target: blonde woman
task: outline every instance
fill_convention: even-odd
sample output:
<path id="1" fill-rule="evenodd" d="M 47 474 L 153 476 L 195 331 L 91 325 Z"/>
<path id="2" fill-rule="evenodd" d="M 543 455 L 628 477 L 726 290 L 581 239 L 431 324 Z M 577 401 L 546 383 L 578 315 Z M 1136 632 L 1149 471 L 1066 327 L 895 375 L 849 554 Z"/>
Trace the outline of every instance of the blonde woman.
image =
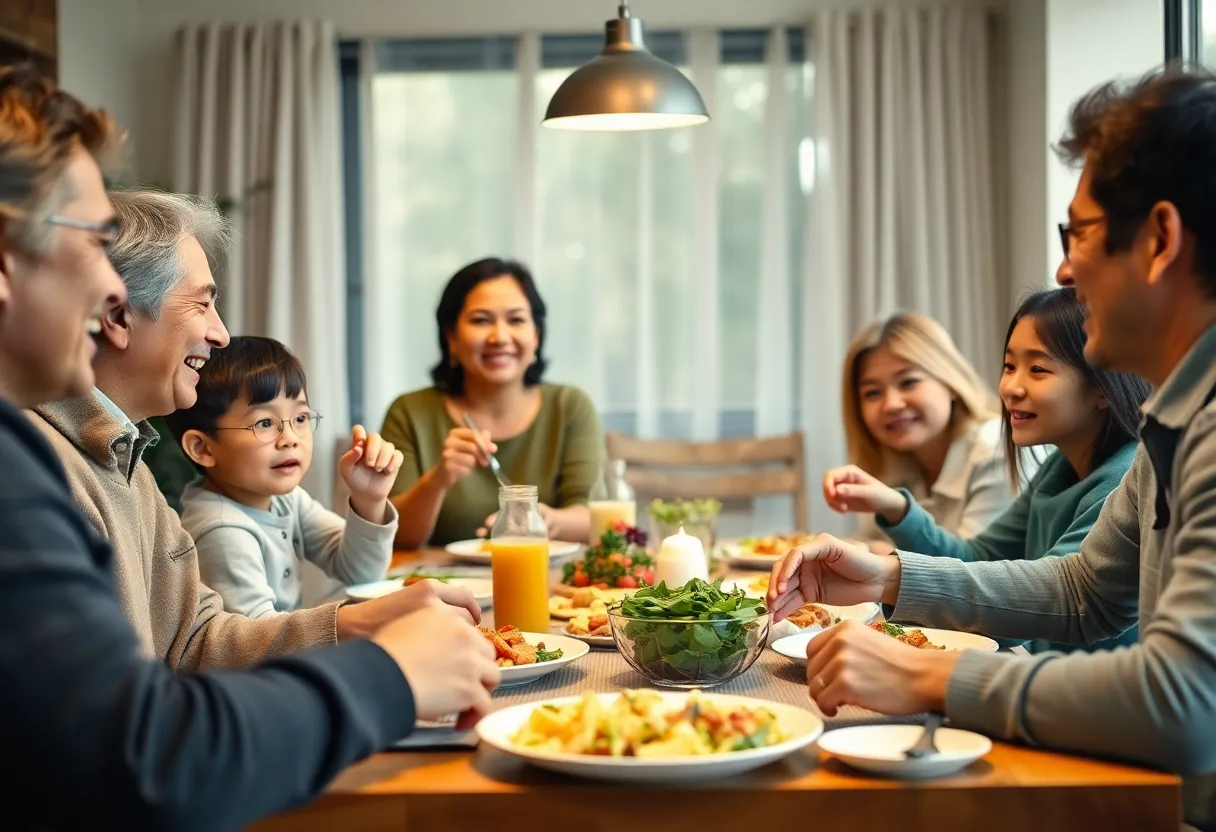
<path id="1" fill-rule="evenodd" d="M 979 533 L 1014 500 L 1016 490 L 1007 469 L 1001 440 L 1000 403 L 939 323 L 923 315 L 903 311 L 868 327 L 851 344 L 844 367 L 842 400 L 850 465 L 828 471 L 824 477 L 825 500 L 839 512 L 864 512 L 858 535 L 877 550 L 891 551 L 874 519 L 874 489 L 866 487 L 876 480 L 893 488 L 906 488 L 942 528 L 965 538 Z"/>

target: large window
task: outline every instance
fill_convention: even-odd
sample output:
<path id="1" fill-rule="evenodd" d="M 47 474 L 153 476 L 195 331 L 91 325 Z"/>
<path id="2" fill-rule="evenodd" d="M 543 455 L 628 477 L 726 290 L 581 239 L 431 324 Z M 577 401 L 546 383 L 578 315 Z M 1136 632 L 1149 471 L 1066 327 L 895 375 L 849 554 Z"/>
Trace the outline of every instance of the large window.
<path id="1" fill-rule="evenodd" d="M 523 44 L 515 38 L 387 41 L 374 44 L 367 101 L 371 112 L 349 115 L 366 126 L 366 168 L 360 175 L 370 231 L 350 241 L 373 250 L 352 279 L 357 303 L 366 284 L 366 327 L 353 315 L 351 347 L 357 398 L 351 410 L 375 426 L 395 394 L 429 384 L 428 370 L 438 357 L 434 312 L 443 284 L 461 265 L 484 256 L 521 257 L 532 268 L 549 309 L 549 379 L 579 385 L 590 393 L 611 429 L 665 436 L 752 435 L 759 390 L 756 369 L 766 348 L 761 284 L 779 262 L 794 270 L 801 262 L 805 193 L 813 184 L 805 135 L 813 74 L 803 62 L 802 32 L 787 32 L 776 68 L 771 60 L 774 36 L 762 31 L 716 32 L 709 61 L 684 32 L 648 33 L 650 48 L 691 75 L 711 107 L 712 127 L 625 134 L 572 133 L 535 127 L 556 87 L 574 68 L 599 52 L 601 37 L 543 37 L 529 67 Z M 785 293 L 780 309 L 792 319 L 798 307 L 797 280 L 777 281 L 767 289 Z M 768 111 L 773 94 L 783 97 L 780 121 Z M 775 260 L 765 245 L 784 249 Z M 774 217 L 781 229 L 764 227 Z"/>

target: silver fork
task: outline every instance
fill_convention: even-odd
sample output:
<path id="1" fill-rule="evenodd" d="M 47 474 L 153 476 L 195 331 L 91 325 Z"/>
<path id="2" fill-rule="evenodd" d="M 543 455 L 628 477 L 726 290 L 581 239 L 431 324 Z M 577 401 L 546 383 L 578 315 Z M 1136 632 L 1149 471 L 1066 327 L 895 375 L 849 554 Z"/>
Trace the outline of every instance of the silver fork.
<path id="1" fill-rule="evenodd" d="M 904 752 L 907 759 L 918 759 L 940 753 L 934 742 L 934 733 L 943 721 L 943 715 L 934 713 L 929 715 L 924 727 L 924 731 L 918 742 Z"/>
<path id="2" fill-rule="evenodd" d="M 503 473 L 500 465 L 495 456 L 482 447 L 482 451 L 486 454 L 489 462 L 489 467 L 496 478 L 500 486 L 505 488 L 510 486 L 510 482 Z M 466 412 L 463 417 L 466 425 L 470 430 L 474 432 L 475 436 L 480 437 L 480 432 L 470 415 Z M 481 445 L 479 437 L 477 441 L 480 448 Z"/>

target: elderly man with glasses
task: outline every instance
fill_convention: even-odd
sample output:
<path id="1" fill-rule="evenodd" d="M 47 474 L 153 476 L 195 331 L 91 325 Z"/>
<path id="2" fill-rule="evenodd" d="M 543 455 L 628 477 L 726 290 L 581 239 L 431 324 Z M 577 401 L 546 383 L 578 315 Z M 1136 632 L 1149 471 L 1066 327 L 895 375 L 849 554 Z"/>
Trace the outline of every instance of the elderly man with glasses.
<path id="1" fill-rule="evenodd" d="M 108 310 L 99 323 L 96 387 L 90 394 L 36 407 L 32 417 L 64 461 L 77 504 L 112 544 L 117 593 L 148 654 L 164 658 L 173 668 L 244 667 L 288 651 L 332 643 L 341 638 L 370 635 L 380 626 L 437 598 L 467 611 L 470 620 L 480 615 L 478 607 L 469 591 L 430 581 L 360 605 L 329 604 L 257 621 L 224 612 L 221 597 L 200 582 L 195 544 L 159 491 L 150 468 L 140 460 L 144 449 L 160 438 L 145 420 L 191 406 L 196 399 L 197 367 L 230 338 L 216 308 L 217 287 L 210 267 L 224 256 L 230 235 L 229 222 L 206 199 L 148 190 L 118 191 L 110 194 L 118 215 L 118 232 L 109 243 L 109 255 L 127 286 L 127 301 Z"/>

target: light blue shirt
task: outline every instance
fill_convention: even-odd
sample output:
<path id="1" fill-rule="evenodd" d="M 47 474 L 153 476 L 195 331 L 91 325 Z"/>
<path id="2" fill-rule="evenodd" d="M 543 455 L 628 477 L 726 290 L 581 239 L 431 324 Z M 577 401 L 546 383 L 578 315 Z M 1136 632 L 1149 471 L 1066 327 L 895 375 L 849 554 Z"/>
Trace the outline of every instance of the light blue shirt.
<path id="1" fill-rule="evenodd" d="M 288 494 L 272 498 L 269 512 L 249 507 L 203 488 L 201 479 L 187 486 L 182 497 L 181 523 L 193 538 L 197 549 L 199 569 L 203 582 L 221 595 L 226 610 L 259 619 L 298 609 L 301 605 L 303 568 L 309 561 L 332 578 L 346 585 L 382 580 L 390 562 L 398 517 L 390 503 L 385 524 L 374 524 L 349 511 L 346 520 L 317 503 L 304 489 L 298 487 Z"/>
<path id="2" fill-rule="evenodd" d="M 129 417 L 99 388 L 95 387 L 93 390 L 94 395 L 103 406 L 122 426 L 130 438 L 132 442 L 139 438 L 139 430 Z"/>

